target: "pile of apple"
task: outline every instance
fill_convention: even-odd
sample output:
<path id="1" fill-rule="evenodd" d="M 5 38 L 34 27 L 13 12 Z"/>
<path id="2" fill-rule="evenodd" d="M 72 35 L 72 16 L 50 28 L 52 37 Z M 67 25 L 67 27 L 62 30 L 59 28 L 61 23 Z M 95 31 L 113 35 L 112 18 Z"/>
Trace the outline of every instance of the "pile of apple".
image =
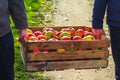
<path id="1" fill-rule="evenodd" d="M 29 41 L 52 41 L 67 40 L 95 40 L 95 38 L 92 32 L 86 31 L 80 28 L 76 30 L 73 28 L 63 28 L 60 30 L 59 31 L 54 29 L 50 27 L 46 27 L 45 29 L 44 27 L 42 31 L 38 30 L 33 32 L 31 29 L 27 29 L 27 32 L 25 36 L 25 39 Z M 78 49 L 74 48 L 71 48 L 67 49 L 58 49 L 55 51 L 59 52 L 72 51 L 81 50 L 81 48 L 76 48 Z M 48 50 L 44 50 L 34 49 L 33 52 L 35 53 L 44 52 L 45 53 L 50 51 Z"/>
<path id="2" fill-rule="evenodd" d="M 86 31 L 80 28 L 76 30 L 73 28 L 63 28 L 59 31 L 54 29 L 50 27 L 47 27 L 45 28 L 41 31 L 38 30 L 33 32 L 31 29 L 27 29 L 27 33 L 25 37 L 28 41 L 52 41 L 67 40 L 95 40 L 95 38 L 92 32 L 88 31 Z"/>

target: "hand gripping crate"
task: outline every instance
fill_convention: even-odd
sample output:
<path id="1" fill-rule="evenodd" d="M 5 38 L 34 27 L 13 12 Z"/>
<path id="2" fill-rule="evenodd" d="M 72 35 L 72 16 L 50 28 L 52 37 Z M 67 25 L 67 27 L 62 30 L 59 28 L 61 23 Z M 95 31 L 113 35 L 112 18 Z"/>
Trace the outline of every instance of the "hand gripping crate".
<path id="1" fill-rule="evenodd" d="M 109 50 L 108 49 L 110 45 L 110 40 L 100 40 L 82 41 L 72 41 L 74 40 L 66 41 L 61 41 L 63 40 L 55 41 L 37 41 L 39 42 L 29 41 L 25 40 L 23 45 L 22 45 L 20 49 L 22 58 L 24 65 L 26 71 L 45 71 L 43 70 L 49 71 L 56 70 L 73 69 L 71 68 L 78 69 L 87 69 L 102 68 L 106 68 L 108 65 Z M 31 51 L 34 49 L 47 49 L 52 50 L 61 49 L 64 48 L 81 48 L 82 50 L 71 51 L 59 52 L 55 51 L 51 51 L 47 53 L 40 52 L 36 54 Z M 57 26 L 52 28 L 56 29 L 54 30 L 59 30 L 66 27 L 74 27 L 76 29 L 81 28 L 88 31 L 91 31 L 91 29 L 90 27 L 82 26 Z M 34 31 L 39 30 L 41 31 L 44 28 L 42 27 L 37 27 L 33 26 L 35 27 L 30 27 L 30 29 Z"/>

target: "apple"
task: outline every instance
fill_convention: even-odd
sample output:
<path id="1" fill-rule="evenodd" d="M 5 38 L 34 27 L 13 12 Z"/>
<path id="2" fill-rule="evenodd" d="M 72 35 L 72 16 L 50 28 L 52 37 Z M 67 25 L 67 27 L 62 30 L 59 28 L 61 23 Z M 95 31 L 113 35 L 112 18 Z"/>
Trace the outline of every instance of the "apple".
<path id="1" fill-rule="evenodd" d="M 84 31 L 84 36 L 91 35 L 93 35 L 93 33 L 88 31 Z"/>
<path id="2" fill-rule="evenodd" d="M 33 31 L 32 30 L 28 28 L 27 30 L 26 28 L 26 33 L 33 33 Z"/>
<path id="3" fill-rule="evenodd" d="M 67 51 L 73 52 L 78 50 L 75 48 L 68 48 Z"/>
<path id="4" fill-rule="evenodd" d="M 58 40 L 59 40 L 61 39 L 57 36 L 54 37 Z"/>
<path id="5" fill-rule="evenodd" d="M 63 40 L 71 40 L 71 37 L 67 36 L 64 36 L 60 39 Z"/>
<path id="6" fill-rule="evenodd" d="M 83 39 L 79 36 L 73 36 L 72 40 L 81 40 Z"/>
<path id="7" fill-rule="evenodd" d="M 60 34 L 63 32 L 57 32 L 55 36 L 56 39 L 60 40 Z"/>
<path id="8" fill-rule="evenodd" d="M 44 34 L 49 31 L 52 31 L 54 34 L 55 37 L 56 33 L 56 32 L 53 28 L 47 27 L 43 29 L 43 34 Z"/>
<path id="9" fill-rule="evenodd" d="M 64 49 L 60 48 L 62 49 L 57 49 L 57 52 L 65 52 L 65 49 Z"/>
<path id="10" fill-rule="evenodd" d="M 73 28 L 69 27 L 67 28 L 62 28 L 60 32 L 68 32 L 72 35 L 75 35 L 75 29 L 72 27 Z"/>
<path id="11" fill-rule="evenodd" d="M 71 37 L 71 34 L 68 32 L 62 32 L 59 37 L 60 37 L 61 40 L 62 38 L 62 37 L 66 36 Z"/>
<path id="12" fill-rule="evenodd" d="M 54 31 L 54 29 L 50 27 L 45 27 L 44 29 L 43 27 L 43 32 L 46 31 Z"/>
<path id="13" fill-rule="evenodd" d="M 30 36 L 28 40 L 31 41 L 37 41 L 38 40 L 36 36 L 31 36 L 31 38 Z"/>
<path id="14" fill-rule="evenodd" d="M 82 29 L 78 29 L 75 31 L 75 35 L 78 36 L 83 37 L 84 34 L 84 30 Z"/>
<path id="15" fill-rule="evenodd" d="M 71 28 L 71 35 L 73 35 L 74 37 L 75 33 L 75 29 L 73 28 Z"/>
<path id="16" fill-rule="evenodd" d="M 95 37 L 92 35 L 88 35 L 84 37 L 83 36 L 83 40 L 95 40 Z"/>
<path id="17" fill-rule="evenodd" d="M 56 35 L 57 36 L 59 37 L 62 32 L 57 32 Z"/>
<path id="18" fill-rule="evenodd" d="M 83 50 L 81 48 L 77 48 L 77 50 Z"/>
<path id="19" fill-rule="evenodd" d="M 41 51 L 38 49 L 33 49 L 34 54 L 35 53 L 39 53 Z"/>
<path id="20" fill-rule="evenodd" d="M 61 32 L 70 32 L 70 28 L 63 28 L 62 27 Z"/>
<path id="21" fill-rule="evenodd" d="M 59 40 L 55 38 L 51 38 L 47 41 L 57 41 Z"/>
<path id="22" fill-rule="evenodd" d="M 43 35 L 38 35 L 37 38 L 38 40 L 45 39 L 45 36 Z"/>
<path id="23" fill-rule="evenodd" d="M 54 37 L 54 35 L 53 31 L 46 31 L 44 35 L 45 35 L 45 39 L 47 40 Z"/>
<path id="24" fill-rule="evenodd" d="M 27 40 L 32 36 L 34 36 L 34 34 L 32 33 L 26 33 L 25 37 Z"/>
<path id="25" fill-rule="evenodd" d="M 46 39 L 41 39 L 38 41 L 46 41 Z"/>
<path id="26" fill-rule="evenodd" d="M 48 53 L 49 51 L 46 49 L 45 48 L 42 52 L 44 53 Z"/>
<path id="27" fill-rule="evenodd" d="M 35 31 L 34 34 L 37 38 L 38 35 L 40 35 L 43 33 L 41 31 Z"/>

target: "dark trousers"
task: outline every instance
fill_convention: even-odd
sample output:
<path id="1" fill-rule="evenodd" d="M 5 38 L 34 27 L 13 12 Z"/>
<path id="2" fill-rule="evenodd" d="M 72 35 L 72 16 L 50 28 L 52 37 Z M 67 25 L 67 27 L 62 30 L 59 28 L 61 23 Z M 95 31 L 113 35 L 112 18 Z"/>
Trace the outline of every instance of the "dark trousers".
<path id="1" fill-rule="evenodd" d="M 14 42 L 12 32 L 9 32 L 9 33 L 2 37 L 0 37 L 0 79 L 5 80 L 14 80 Z"/>
<path id="2" fill-rule="evenodd" d="M 116 80 L 120 80 L 120 28 L 115 28 L 111 26 L 110 27 L 110 31 L 111 43 L 112 53 L 115 65 L 115 74 Z"/>

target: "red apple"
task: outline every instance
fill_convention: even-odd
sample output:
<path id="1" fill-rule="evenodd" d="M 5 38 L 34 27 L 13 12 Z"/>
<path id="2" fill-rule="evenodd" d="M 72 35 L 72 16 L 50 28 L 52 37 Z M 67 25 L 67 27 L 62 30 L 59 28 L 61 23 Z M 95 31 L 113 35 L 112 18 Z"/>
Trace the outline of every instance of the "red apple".
<path id="1" fill-rule="evenodd" d="M 55 38 L 51 38 L 47 41 L 57 41 L 59 40 Z"/>
<path id="2" fill-rule="evenodd" d="M 73 36 L 72 40 L 81 40 L 83 39 L 79 36 Z"/>
<path id="3" fill-rule="evenodd" d="M 38 40 L 45 39 L 45 36 L 43 35 L 38 35 L 37 38 Z"/>
<path id="4" fill-rule="evenodd" d="M 71 28 L 71 35 L 73 35 L 74 37 L 75 33 L 75 29 L 73 28 Z"/>
<path id="5" fill-rule="evenodd" d="M 61 39 L 57 36 L 54 37 L 58 40 L 59 40 Z"/>
<path id="6" fill-rule="evenodd" d="M 35 31 L 34 34 L 37 38 L 38 35 L 42 35 L 42 32 L 40 31 Z"/>
<path id="7" fill-rule="evenodd" d="M 78 36 L 83 37 L 84 34 L 84 30 L 82 29 L 78 29 L 75 31 L 75 35 Z"/>
<path id="8" fill-rule="evenodd" d="M 61 32 L 70 32 L 70 28 L 63 28 L 62 27 Z"/>
<path id="9" fill-rule="evenodd" d="M 31 41 L 37 41 L 38 40 L 36 36 L 31 36 L 31 38 L 30 36 L 28 40 Z"/>
<path id="10" fill-rule="evenodd" d="M 53 35 L 56 35 L 56 32 L 53 28 L 47 27 L 43 29 L 43 34 L 44 34 L 49 31 L 51 31 L 55 34 Z"/>
<path id="11" fill-rule="evenodd" d="M 71 40 L 71 37 L 67 36 L 64 36 L 60 39 L 63 40 Z"/>
<path id="12" fill-rule="evenodd" d="M 93 35 L 93 33 L 88 31 L 84 31 L 84 36 L 91 35 Z"/>
<path id="13" fill-rule="evenodd" d="M 57 36 L 59 37 L 62 32 L 57 32 L 56 35 Z"/>
<path id="14" fill-rule="evenodd" d="M 54 29 L 50 27 L 46 27 L 43 29 L 43 33 L 45 31 L 54 31 Z"/>
<path id="15" fill-rule="evenodd" d="M 38 41 L 46 41 L 46 39 L 41 39 Z"/>
<path id="16" fill-rule="evenodd" d="M 41 51 L 38 49 L 34 49 L 33 52 L 35 53 L 39 53 Z"/>
<path id="17" fill-rule="evenodd" d="M 83 50 L 81 48 L 77 48 L 77 50 Z"/>
<path id="18" fill-rule="evenodd" d="M 27 40 L 32 36 L 34 36 L 34 34 L 32 33 L 26 33 L 25 37 Z"/>
<path id="19" fill-rule="evenodd" d="M 42 52 L 46 53 L 50 52 L 46 49 L 45 48 Z"/>

